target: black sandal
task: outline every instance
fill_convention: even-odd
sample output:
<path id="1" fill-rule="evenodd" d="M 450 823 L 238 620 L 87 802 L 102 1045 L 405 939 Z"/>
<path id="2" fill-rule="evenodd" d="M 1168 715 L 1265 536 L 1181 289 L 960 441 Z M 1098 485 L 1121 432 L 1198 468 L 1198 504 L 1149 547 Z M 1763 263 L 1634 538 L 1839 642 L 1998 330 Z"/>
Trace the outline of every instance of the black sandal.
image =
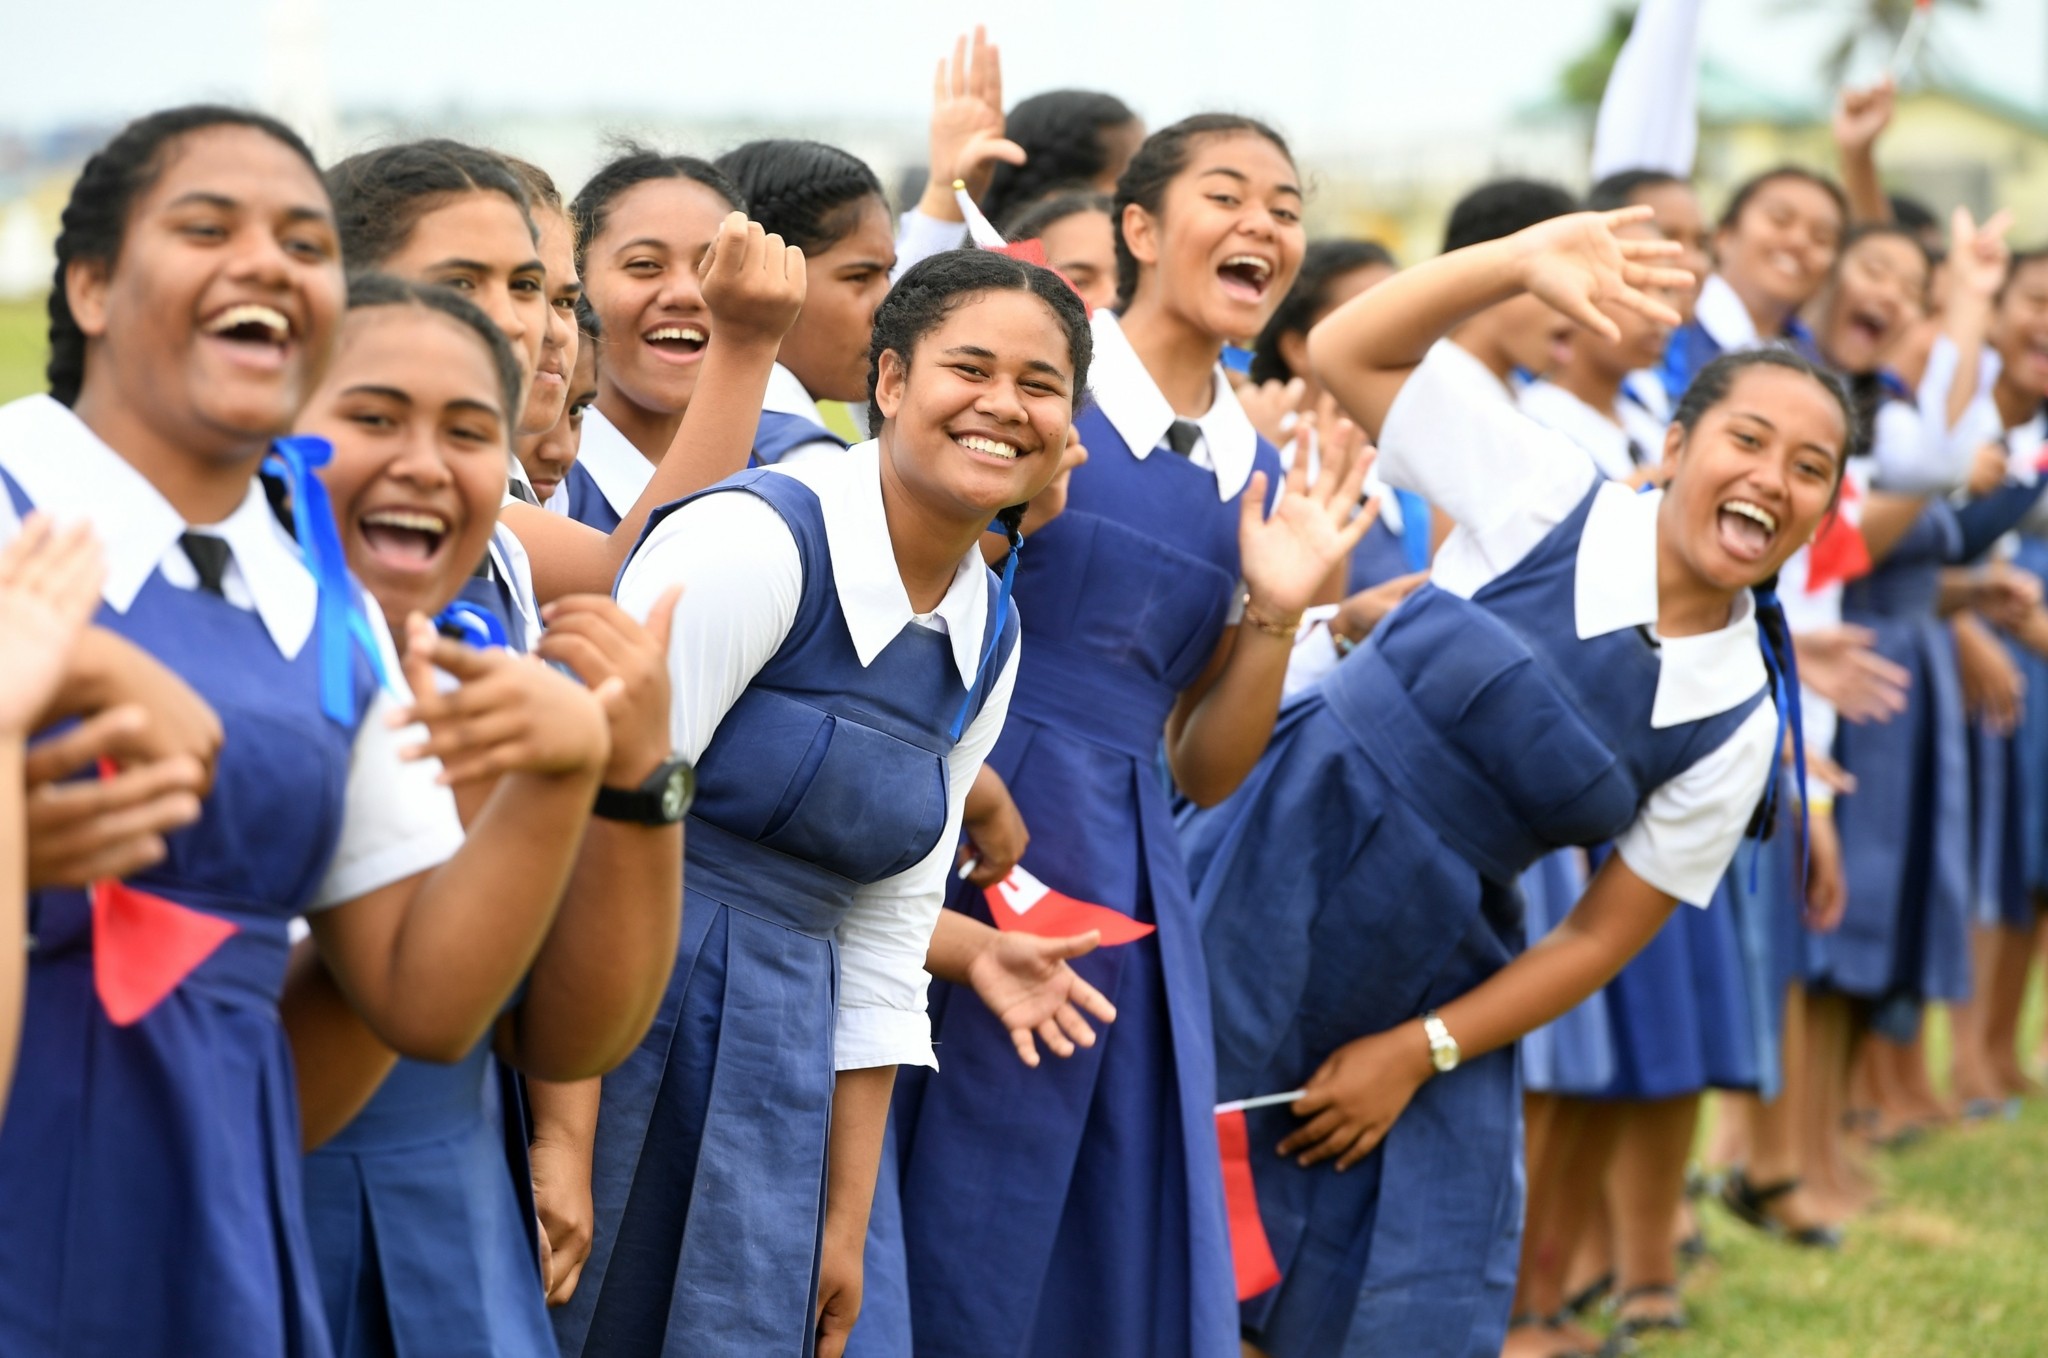
<path id="1" fill-rule="evenodd" d="M 1611 1271 L 1598 1277 L 1581 1290 L 1565 1300 L 1563 1315 L 1576 1318 L 1582 1318 L 1590 1314 L 1611 1292 L 1615 1283 L 1615 1276 Z"/>
<path id="2" fill-rule="evenodd" d="M 1554 1315 L 1548 1316 L 1534 1312 L 1518 1313 L 1510 1316 L 1508 1327 L 1509 1332 L 1519 1329 L 1535 1329 L 1549 1331 L 1561 1331 L 1562 1325 L 1567 1318 L 1567 1313 L 1562 1311 Z M 1552 1350 L 1548 1358 L 1600 1358 L 1600 1350 L 1577 1348 L 1560 1332 L 1557 1336 L 1557 1343 L 1567 1346 Z"/>
<path id="3" fill-rule="evenodd" d="M 1618 1358 L 1638 1352 L 1637 1338 L 1647 1334 L 1684 1332 L 1690 1328 L 1690 1321 L 1683 1307 L 1679 1289 L 1673 1284 L 1641 1284 L 1626 1290 L 1609 1303 L 1609 1311 L 1618 1317 L 1601 1351 L 1602 1358 Z M 1670 1313 L 1651 1316 L 1622 1316 L 1618 1313 L 1633 1300 L 1653 1298 L 1670 1299 L 1675 1307 Z"/>
<path id="4" fill-rule="evenodd" d="M 1724 1207 L 1740 1221 L 1764 1233 L 1804 1248 L 1836 1250 L 1842 1246 L 1843 1234 L 1838 1227 L 1823 1225 L 1792 1228 L 1772 1217 L 1768 1211 L 1769 1205 L 1795 1190 L 1801 1184 L 1801 1179 L 1793 1178 L 1766 1185 L 1757 1185 L 1749 1180 L 1744 1170 L 1738 1168 L 1730 1171 L 1723 1183 L 1720 1199 Z"/>

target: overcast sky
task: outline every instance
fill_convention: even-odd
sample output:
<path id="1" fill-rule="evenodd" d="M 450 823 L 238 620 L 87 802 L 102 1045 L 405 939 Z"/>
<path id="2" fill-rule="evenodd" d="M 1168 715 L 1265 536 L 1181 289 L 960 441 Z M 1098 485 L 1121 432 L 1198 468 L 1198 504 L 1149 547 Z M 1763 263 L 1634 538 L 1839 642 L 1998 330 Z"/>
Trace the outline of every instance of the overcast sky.
<path id="1" fill-rule="evenodd" d="M 533 111 L 640 112 L 668 118 L 743 115 L 815 120 L 855 107 L 867 115 L 919 121 L 928 101 L 930 66 L 960 25 L 986 16 L 1004 48 L 1010 98 L 1057 85 L 1089 85 L 1119 92 L 1155 125 L 1205 105 L 1264 114 L 1307 141 L 1341 141 L 1353 129 L 1469 129 L 1497 124 L 1512 108 L 1551 91 L 1559 67 L 1597 32 L 1611 0 L 1044 0 L 999 10 L 944 0 L 493 0 L 285 0 L 320 12 L 327 79 L 341 108 L 373 107 L 437 117 Z M 195 97 L 262 98 L 268 64 L 266 33 L 278 0 L 3 0 L 0 129 L 35 130 L 74 120 L 115 118 Z M 1771 89 L 1810 88 L 1819 54 L 1855 5 L 1851 0 L 1706 0 L 1706 50 Z M 2041 0 L 1985 0 L 1978 16 L 1937 4 L 1936 41 L 1974 81 L 2039 107 L 2048 106 L 2048 4 Z"/>

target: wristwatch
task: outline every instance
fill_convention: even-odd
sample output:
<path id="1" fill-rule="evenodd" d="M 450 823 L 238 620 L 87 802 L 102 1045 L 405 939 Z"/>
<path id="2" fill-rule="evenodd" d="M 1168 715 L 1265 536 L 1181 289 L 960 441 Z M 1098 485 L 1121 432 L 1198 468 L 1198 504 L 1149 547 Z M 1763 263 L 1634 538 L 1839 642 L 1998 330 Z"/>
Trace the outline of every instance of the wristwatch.
<path id="1" fill-rule="evenodd" d="M 1461 1061 L 1461 1048 L 1436 1011 L 1432 1010 L 1422 1015 L 1422 1024 L 1429 1043 L 1432 1065 L 1437 1073 L 1448 1073 L 1456 1069 Z"/>
<path id="2" fill-rule="evenodd" d="M 664 826 L 678 823 L 684 818 L 696 795 L 696 776 L 693 764 L 680 757 L 673 757 L 663 762 L 638 788 L 626 789 L 601 786 L 593 804 L 593 814 L 604 819 L 650 826 Z"/>

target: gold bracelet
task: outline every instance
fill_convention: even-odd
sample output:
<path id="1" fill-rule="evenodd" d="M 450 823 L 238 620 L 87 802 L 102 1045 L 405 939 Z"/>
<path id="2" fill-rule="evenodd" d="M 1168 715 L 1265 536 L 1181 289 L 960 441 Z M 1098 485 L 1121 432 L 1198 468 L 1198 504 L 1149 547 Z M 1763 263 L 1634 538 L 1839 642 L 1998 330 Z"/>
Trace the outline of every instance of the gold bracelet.
<path id="1" fill-rule="evenodd" d="M 1299 613 L 1291 620 L 1280 620 L 1263 617 L 1255 607 L 1247 590 L 1243 599 L 1243 620 L 1256 629 L 1269 635 L 1292 641 L 1297 634 L 1300 623 Z"/>

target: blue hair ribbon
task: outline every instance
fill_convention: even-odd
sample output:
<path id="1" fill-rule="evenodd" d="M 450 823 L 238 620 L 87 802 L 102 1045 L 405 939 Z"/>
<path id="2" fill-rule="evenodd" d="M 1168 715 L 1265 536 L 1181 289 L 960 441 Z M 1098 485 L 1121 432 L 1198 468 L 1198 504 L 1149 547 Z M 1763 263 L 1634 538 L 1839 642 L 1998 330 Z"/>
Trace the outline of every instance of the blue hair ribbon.
<path id="1" fill-rule="evenodd" d="M 263 469 L 283 479 L 290 491 L 295 536 L 307 568 L 315 580 L 319 601 L 316 624 L 321 703 L 324 714 L 340 725 L 350 725 L 355 719 L 355 688 L 351 668 L 351 645 L 360 646 L 380 687 L 388 682 L 377 641 L 362 610 L 360 593 L 349 573 L 335 516 L 323 482 L 313 473 L 332 459 L 332 445 L 323 438 L 302 435 L 274 439 Z"/>
<path id="2" fill-rule="evenodd" d="M 950 739 L 958 741 L 971 712 L 980 680 L 998 647 L 1009 609 L 1021 550 L 1022 536 L 1020 527 L 1005 523 L 1004 527 L 1009 547 L 1001 575 L 996 604 L 991 614 L 989 630 L 974 676 L 950 729 Z"/>
<path id="3" fill-rule="evenodd" d="M 1800 867 L 1798 880 L 1802 885 L 1807 878 L 1810 837 L 1806 760 L 1800 687 L 1795 653 L 1788 637 L 1781 646 L 1771 628 L 1759 626 L 1765 663 L 1778 713 L 1778 723 L 1772 747 L 1773 769 L 1765 790 L 1764 823 L 1768 828 L 1776 816 L 1779 781 L 1776 765 L 1788 727 L 1792 736 L 1794 775 L 1800 811 Z M 1758 613 L 1770 610 L 1783 622 L 1783 610 L 1774 590 L 1760 587 L 1754 590 Z M 1757 855 L 1752 855 L 1750 867 L 1750 887 L 1753 892 L 1758 888 Z"/>
<path id="4" fill-rule="evenodd" d="M 1426 500 L 1412 491 L 1394 490 L 1402 518 L 1401 540 L 1406 568 L 1410 574 L 1428 570 L 1432 552 L 1432 512 Z"/>

